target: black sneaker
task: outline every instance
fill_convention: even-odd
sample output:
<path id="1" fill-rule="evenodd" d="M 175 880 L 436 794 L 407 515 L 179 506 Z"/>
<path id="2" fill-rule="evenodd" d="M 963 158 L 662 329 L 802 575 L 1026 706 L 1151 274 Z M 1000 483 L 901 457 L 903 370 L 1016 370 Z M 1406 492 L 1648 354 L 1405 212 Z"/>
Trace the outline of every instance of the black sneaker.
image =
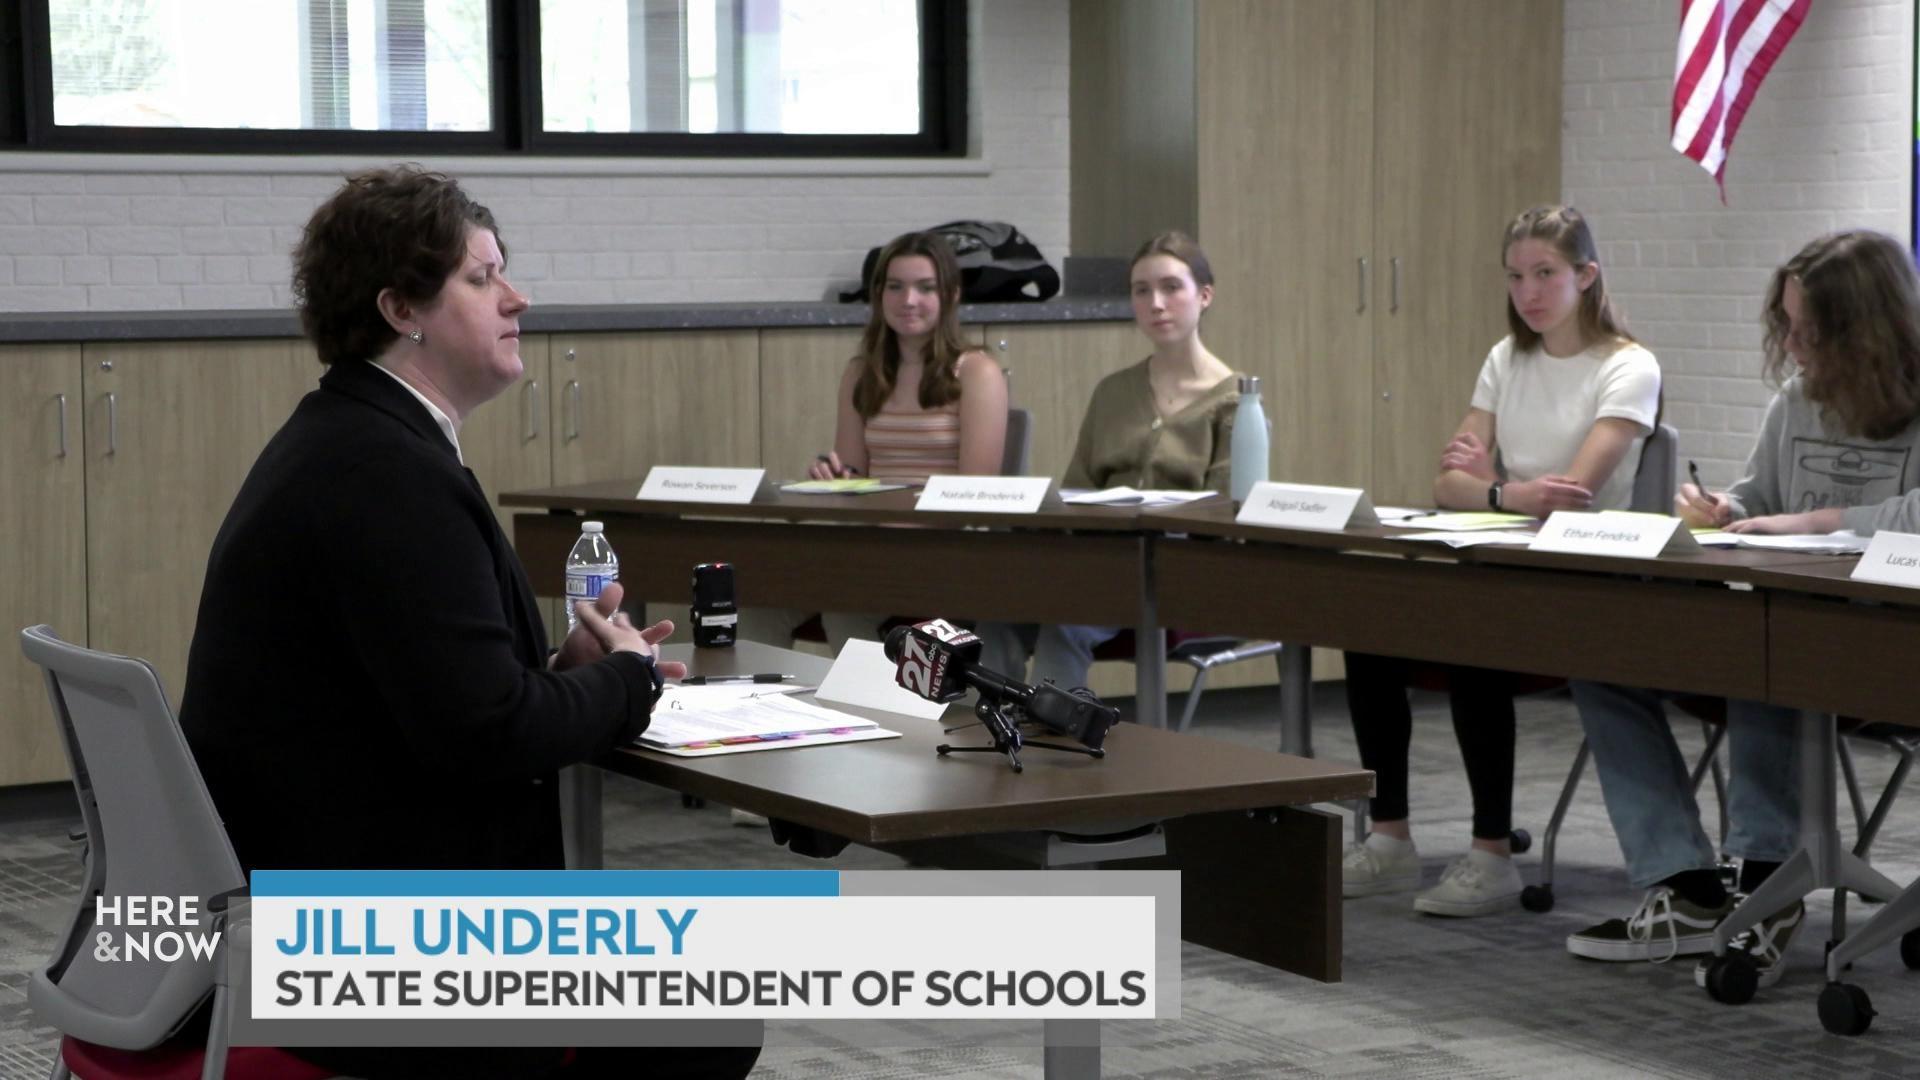
<path id="1" fill-rule="evenodd" d="M 1758 974 L 1757 988 L 1763 989 L 1776 985 L 1785 970 L 1784 957 L 1794 935 L 1805 920 L 1804 901 L 1795 901 L 1792 905 L 1737 935 L 1730 944 L 1729 951 L 1743 951 L 1752 959 Z M 1705 988 L 1711 958 L 1696 963 L 1694 980 L 1698 986 Z"/>
<path id="2" fill-rule="evenodd" d="M 1567 937 L 1567 950 L 1575 956 L 1604 961 L 1648 961 L 1662 964 L 1676 957 L 1710 952 L 1714 928 L 1733 908 L 1735 900 L 1731 896 L 1719 907 L 1707 908 L 1693 903 L 1667 886 L 1657 886 L 1648 890 L 1638 908 L 1627 919 L 1610 919 Z"/>

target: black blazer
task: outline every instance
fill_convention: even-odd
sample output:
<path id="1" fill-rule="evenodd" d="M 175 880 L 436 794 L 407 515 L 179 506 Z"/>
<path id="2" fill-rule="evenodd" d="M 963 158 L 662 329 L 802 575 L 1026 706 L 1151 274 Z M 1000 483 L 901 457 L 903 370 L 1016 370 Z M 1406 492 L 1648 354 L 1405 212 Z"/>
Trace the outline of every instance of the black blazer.
<path id="1" fill-rule="evenodd" d="M 530 586 L 479 485 L 418 399 L 368 362 L 333 365 L 265 448 L 245 481 L 212 547 L 189 658 L 180 721 L 244 868 L 556 868 L 563 865 L 556 772 L 631 739 L 645 728 L 653 696 L 648 664 L 628 653 L 560 674 L 546 671 L 547 640 Z"/>

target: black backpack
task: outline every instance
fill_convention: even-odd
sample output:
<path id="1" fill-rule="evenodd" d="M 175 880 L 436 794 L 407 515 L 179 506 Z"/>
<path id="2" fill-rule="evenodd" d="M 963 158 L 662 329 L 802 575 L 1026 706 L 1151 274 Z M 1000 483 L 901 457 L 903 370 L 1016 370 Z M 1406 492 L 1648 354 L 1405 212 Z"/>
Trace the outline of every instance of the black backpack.
<path id="1" fill-rule="evenodd" d="M 1059 292 L 1059 274 L 1045 260 L 1035 245 L 1013 225 L 1003 222 L 959 221 L 940 225 L 927 230 L 943 237 L 952 249 L 961 272 L 962 302 L 983 303 L 1047 300 Z M 871 248 L 863 261 L 860 287 L 840 294 L 842 302 L 870 300 L 868 289 L 881 248 Z"/>

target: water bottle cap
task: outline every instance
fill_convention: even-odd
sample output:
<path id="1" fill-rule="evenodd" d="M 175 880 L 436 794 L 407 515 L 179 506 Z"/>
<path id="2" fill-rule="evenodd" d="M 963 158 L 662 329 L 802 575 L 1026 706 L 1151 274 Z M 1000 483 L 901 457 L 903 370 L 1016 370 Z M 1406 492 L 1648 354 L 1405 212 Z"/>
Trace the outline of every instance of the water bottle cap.
<path id="1" fill-rule="evenodd" d="M 582 523 L 582 529 L 583 533 L 600 533 L 604 532 L 604 524 L 599 521 L 586 521 Z"/>
<path id="2" fill-rule="evenodd" d="M 1240 394 L 1259 394 L 1261 379 L 1257 376 L 1248 376 L 1244 375 L 1239 377 L 1238 388 Z"/>

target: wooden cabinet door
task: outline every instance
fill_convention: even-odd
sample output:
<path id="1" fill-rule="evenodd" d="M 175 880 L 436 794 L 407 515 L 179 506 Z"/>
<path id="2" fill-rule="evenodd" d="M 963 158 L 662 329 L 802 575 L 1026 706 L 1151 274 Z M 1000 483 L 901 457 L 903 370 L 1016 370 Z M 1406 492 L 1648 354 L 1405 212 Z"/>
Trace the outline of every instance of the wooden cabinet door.
<path id="1" fill-rule="evenodd" d="M 552 447 L 551 398 L 554 392 L 548 373 L 548 338 L 542 334 L 522 337 L 523 376 L 513 387 L 476 410 L 461 426 L 459 437 L 464 463 L 473 471 L 493 505 L 503 527 L 511 537 L 511 514 L 500 511 L 498 496 L 502 492 L 545 487 L 552 484 Z"/>
<path id="2" fill-rule="evenodd" d="M 0 578 L 0 627 L 7 637 L 0 647 L 0 785 L 55 781 L 70 774 L 41 672 L 20 652 L 15 635 L 20 628 L 45 622 L 63 639 L 81 645 L 87 644 L 86 522 L 82 420 L 81 351 L 77 344 L 0 347 L 0 459 L 8 464 L 0 473 L 0 519 L 5 519 L 11 566 Z"/>
<path id="3" fill-rule="evenodd" d="M 756 466 L 760 461 L 760 370 L 757 330 L 551 335 L 550 364 L 554 389 L 550 409 L 553 426 L 553 481 L 560 484 L 619 478 L 633 478 L 635 487 L 653 465 Z"/>
<path id="4" fill-rule="evenodd" d="M 1361 485 L 1371 476 L 1372 309 L 1379 294 L 1377 265 L 1369 283 L 1359 261 L 1373 253 L 1374 3 L 1345 0 L 1212 0 L 1194 6 L 1199 236 L 1216 276 L 1216 296 L 1200 330 L 1207 345 L 1231 367 L 1263 378 L 1263 399 L 1272 422 L 1270 475 L 1277 480 Z"/>
<path id="5" fill-rule="evenodd" d="M 173 704 L 178 707 L 207 559 L 215 536 L 256 456 L 323 372 L 305 341 L 231 341 L 87 345 L 84 351 L 89 639 L 92 647 L 140 657 L 154 665 Z"/>
<path id="6" fill-rule="evenodd" d="M 1421 505 L 1429 501 L 1439 453 L 1469 407 L 1474 381 L 1489 349 L 1508 332 L 1500 239 L 1505 225 L 1523 209 L 1560 198 L 1562 6 L 1523 0 L 1426 0 L 1378 5 L 1375 112 L 1378 284 L 1374 330 L 1373 497 L 1380 503 Z"/>
<path id="7" fill-rule="evenodd" d="M 988 351 L 1009 371 L 1010 403 L 1032 413 L 1032 444 L 1028 474 L 1059 479 L 1065 472 L 1094 388 L 1106 375 L 1139 361 L 1152 349 L 1150 343 L 1129 323 L 1102 323 L 997 325 L 987 327 Z"/>
<path id="8" fill-rule="evenodd" d="M 760 332 L 760 460 L 772 480 L 802 479 L 815 456 L 834 448 L 839 388 L 849 360 L 858 352 L 861 334 L 860 328 L 769 329 Z"/>

